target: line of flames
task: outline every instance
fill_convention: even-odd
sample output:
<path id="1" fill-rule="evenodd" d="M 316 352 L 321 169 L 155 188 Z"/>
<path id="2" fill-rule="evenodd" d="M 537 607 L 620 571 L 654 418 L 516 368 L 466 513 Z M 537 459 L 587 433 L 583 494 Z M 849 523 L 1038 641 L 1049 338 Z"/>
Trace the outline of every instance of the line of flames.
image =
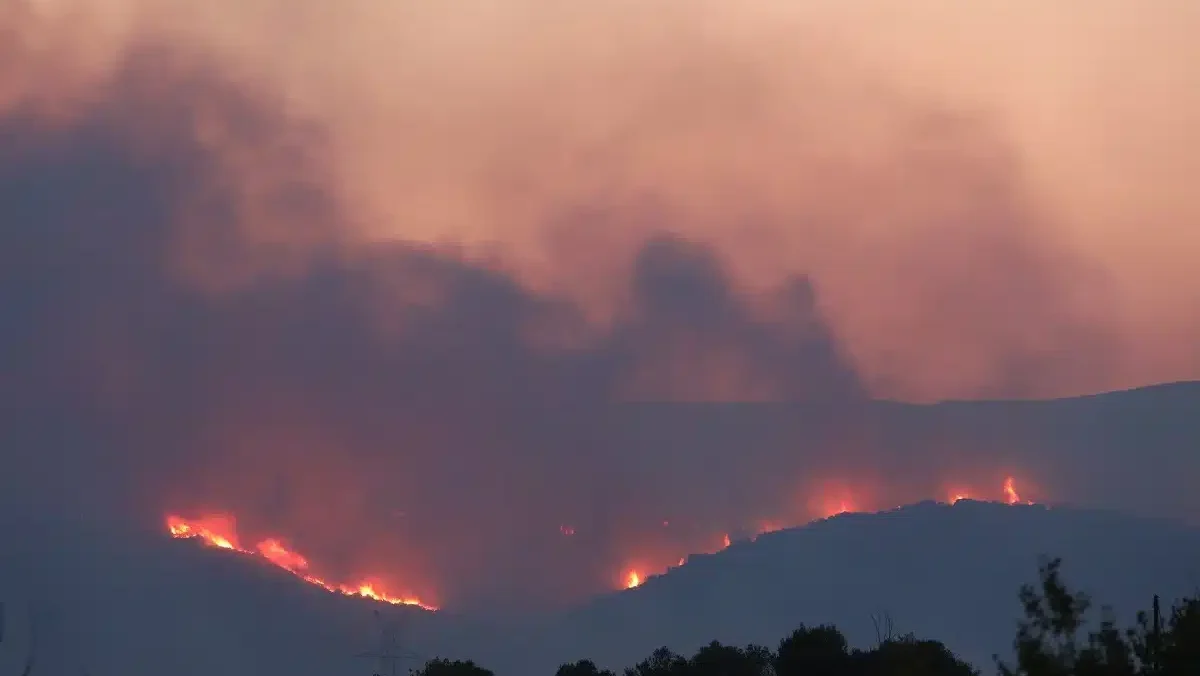
<path id="1" fill-rule="evenodd" d="M 415 606 L 431 611 L 437 611 L 437 607 L 414 596 L 391 596 L 369 581 L 355 584 L 334 584 L 308 573 L 309 563 L 305 557 L 289 549 L 277 538 L 268 538 L 258 542 L 253 551 L 239 547 L 235 536 L 230 532 L 224 534 L 211 527 L 204 525 L 203 520 L 191 521 L 172 515 L 167 517 L 167 528 L 172 537 L 182 539 L 198 539 L 210 546 L 262 558 L 307 582 L 333 593 L 364 598 L 395 605 Z"/>
<path id="2" fill-rule="evenodd" d="M 414 596 L 391 596 L 369 581 L 356 584 L 333 584 L 309 573 L 309 562 L 305 557 L 291 550 L 275 537 L 259 541 L 253 550 L 239 547 L 231 521 L 220 528 L 204 524 L 215 519 L 187 520 L 176 515 L 167 516 L 167 528 L 172 537 L 182 539 L 198 539 L 210 546 L 261 558 L 309 583 L 333 593 L 364 598 L 395 605 L 406 605 L 436 611 L 437 607 Z M 649 577 L 645 569 L 629 568 L 620 577 L 623 588 L 630 589 L 640 586 Z M 1008 476 L 1002 486 L 1004 502 L 1010 505 L 1034 503 L 1022 500 L 1015 487 L 1015 480 Z M 846 502 L 839 502 L 837 506 L 827 510 L 822 519 L 854 511 Z M 753 537 L 783 529 L 779 524 L 763 524 Z M 950 504 L 972 498 L 968 493 L 954 492 L 945 500 Z M 560 532 L 565 536 L 574 536 L 575 528 L 568 526 L 560 526 Z M 731 546 L 730 536 L 725 534 L 718 552 Z M 686 564 L 686 558 L 680 558 L 677 566 Z"/>
<path id="3" fill-rule="evenodd" d="M 1009 505 L 1025 504 L 1032 505 L 1032 501 L 1023 500 L 1016 489 L 1014 477 L 1007 477 L 1002 484 L 1003 502 Z M 621 582 L 625 589 L 632 589 L 641 585 L 650 575 L 642 568 L 629 568 L 622 573 Z M 856 511 L 847 502 L 841 501 L 834 507 L 830 507 L 818 520 Z M 952 505 L 960 501 L 973 499 L 969 492 L 952 492 L 947 496 L 946 503 Z M 761 535 L 781 530 L 785 527 L 768 523 L 761 526 L 751 538 L 752 541 Z M 722 551 L 731 546 L 731 540 L 729 534 L 723 534 L 722 545 L 715 551 Z M 565 526 L 561 529 L 564 534 L 573 534 L 575 529 Z M 686 558 L 680 558 L 675 567 L 683 566 L 686 562 Z"/>

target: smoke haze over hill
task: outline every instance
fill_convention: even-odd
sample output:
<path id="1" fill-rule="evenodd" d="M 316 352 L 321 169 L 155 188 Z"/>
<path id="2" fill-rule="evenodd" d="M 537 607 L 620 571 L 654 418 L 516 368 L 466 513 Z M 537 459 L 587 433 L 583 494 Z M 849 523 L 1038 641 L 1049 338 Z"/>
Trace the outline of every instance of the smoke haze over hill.
<path id="1" fill-rule="evenodd" d="M 167 512 L 232 512 L 247 533 L 286 533 L 330 574 L 376 574 L 449 602 L 555 603 L 616 585 L 625 567 L 719 546 L 721 533 L 817 517 L 828 499 L 881 508 L 967 483 L 967 490 L 993 494 L 1009 473 L 1053 496 L 1059 487 L 1036 473 L 1072 463 L 1074 454 L 1039 461 L 1035 449 L 977 447 L 935 428 L 889 446 L 866 412 L 871 398 L 1034 397 L 1200 377 L 1200 284 L 1190 272 L 1200 201 L 1189 190 L 1198 155 L 1193 3 L 1091 2 L 1084 17 L 1030 3 L 984 3 L 967 12 L 928 0 L 899 18 L 876 2 L 845 10 L 821 3 L 610 2 L 394 3 L 245 2 L 69 1 L 5 3 L 0 20 L 0 380 L 8 502 L 158 524 Z M 721 447 L 679 443 L 614 403 L 780 401 L 806 407 L 781 427 L 737 427 Z M 1097 482 L 1069 497 L 1105 495 Z"/>

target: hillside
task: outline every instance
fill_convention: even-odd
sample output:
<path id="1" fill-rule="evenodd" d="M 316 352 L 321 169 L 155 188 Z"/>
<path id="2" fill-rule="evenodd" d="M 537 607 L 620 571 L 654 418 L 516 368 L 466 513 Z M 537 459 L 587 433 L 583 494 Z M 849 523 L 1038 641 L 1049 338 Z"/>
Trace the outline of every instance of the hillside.
<path id="1" fill-rule="evenodd" d="M 161 534 L 114 528 L 102 531 L 76 523 L 9 516 L 0 520 L 0 538 L 19 545 L 0 550 L 0 597 L 9 607 L 6 643 L 0 654 L 0 673 L 15 673 L 29 635 L 28 607 L 32 604 L 38 628 L 40 650 L 35 676 L 78 676 L 84 670 L 92 676 L 135 676 L 168 673 L 179 676 L 210 676 L 214 674 L 324 674 L 355 671 L 351 655 L 376 647 L 375 623 L 371 615 L 377 604 L 327 593 L 261 561 L 202 546 L 199 542 L 165 539 Z M 392 613 L 423 613 L 413 608 L 386 609 Z M 371 663 L 358 660 L 358 667 L 369 668 Z"/>
<path id="2" fill-rule="evenodd" d="M 254 560 L 180 541 L 84 536 L 62 530 L 0 557 L 3 593 L 10 603 L 36 600 L 46 652 L 38 674 L 78 674 L 82 665 L 92 674 L 291 674 L 368 673 L 373 663 L 352 656 L 376 647 L 374 609 L 403 619 L 404 644 L 426 658 L 438 655 L 476 659 L 503 674 L 550 673 L 561 662 L 587 656 L 612 667 L 631 664 L 662 644 L 686 652 L 714 638 L 729 642 L 773 642 L 801 623 L 836 622 L 856 644 L 869 644 L 875 636 L 871 616 L 891 615 L 896 630 L 936 637 L 967 658 L 986 666 L 993 652 L 1006 652 L 1018 612 L 1015 594 L 1020 584 L 1033 580 L 1040 554 L 1065 556 L 1069 582 L 1123 612 L 1143 607 L 1155 591 L 1170 598 L 1200 587 L 1200 532 L 1175 522 L 1078 509 L 962 502 L 952 506 L 924 503 L 878 514 L 851 514 L 737 543 L 721 553 L 691 557 L 687 563 L 632 590 L 612 594 L 531 625 L 510 620 L 498 627 L 451 614 L 390 607 L 329 594 Z M 10 646 L 26 629 L 10 623 Z M 0 669 L 19 656 L 0 654 Z M 14 535 L 11 519 L 2 534 Z"/>
<path id="3" fill-rule="evenodd" d="M 937 637 L 974 662 L 987 665 L 993 652 L 1007 650 L 1017 612 L 1016 588 L 1034 577 L 1042 554 L 1064 556 L 1068 580 L 1122 611 L 1143 607 L 1152 592 L 1170 597 L 1200 588 L 1200 532 L 1183 523 L 1200 513 L 1200 497 L 1190 486 L 1200 464 L 1200 384 L 1192 383 L 1056 401 L 949 403 L 924 406 L 874 402 L 852 416 L 859 442 L 876 445 L 874 469 L 899 476 L 921 471 L 903 464 L 913 448 L 934 446 L 947 462 L 978 457 L 1020 465 L 1053 489 L 1054 509 L 966 502 L 951 507 L 927 503 L 875 514 L 852 514 L 739 542 L 717 554 L 690 557 L 688 563 L 629 591 L 604 595 L 552 615 L 500 614 L 485 618 L 456 615 L 454 606 L 435 614 L 330 595 L 268 565 L 87 514 L 71 521 L 36 518 L 16 509 L 0 514 L 0 565 L 0 598 L 14 608 L 36 601 L 46 649 L 38 674 L 123 674 L 292 674 L 369 673 L 370 662 L 351 657 L 376 646 L 375 609 L 405 620 L 405 642 L 422 656 L 473 657 L 505 674 L 550 673 L 560 661 L 589 657 L 611 667 L 629 664 L 663 643 L 683 652 L 714 638 L 729 642 L 774 641 L 799 623 L 836 622 L 859 644 L 874 639 L 871 615 L 891 614 L 897 630 Z M 843 435 L 838 418 L 817 409 L 764 405 L 645 405 L 624 407 L 615 438 L 635 449 L 650 446 L 679 450 L 655 456 L 665 463 L 684 454 L 694 462 L 751 465 L 798 438 Z M 706 499 L 717 514 L 754 486 L 738 485 L 733 471 L 729 492 Z M 28 629 L 19 621 L 9 621 L 0 672 L 20 659 L 8 648 Z M 535 584 L 534 575 L 513 584 Z"/>
<path id="4" fill-rule="evenodd" d="M 686 653 L 715 638 L 728 643 L 771 643 L 800 624 L 836 623 L 855 644 L 866 645 L 876 640 L 872 617 L 891 616 L 896 631 L 937 638 L 977 665 L 989 666 L 992 654 L 1008 652 L 1020 609 L 1016 596 L 1020 584 L 1034 581 L 1041 556 L 1064 556 L 1068 583 L 1092 594 L 1098 604 L 1110 604 L 1125 620 L 1158 593 L 1169 599 L 1200 589 L 1200 531 L 1171 521 L 1126 516 L 1112 512 L 962 501 L 954 505 L 923 503 L 883 513 L 842 515 L 801 528 L 768 534 L 716 554 L 691 557 L 686 565 L 646 581 L 641 587 L 601 598 L 557 618 L 529 640 L 539 651 L 526 644 L 501 662 L 548 674 L 556 662 L 588 656 L 609 667 L 631 664 L 662 644 Z"/>

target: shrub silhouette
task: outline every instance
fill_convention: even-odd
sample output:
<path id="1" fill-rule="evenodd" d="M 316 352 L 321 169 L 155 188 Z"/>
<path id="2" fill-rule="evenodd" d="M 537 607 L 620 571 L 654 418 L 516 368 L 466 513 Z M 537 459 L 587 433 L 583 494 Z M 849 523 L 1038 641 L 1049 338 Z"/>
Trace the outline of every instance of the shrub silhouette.
<path id="1" fill-rule="evenodd" d="M 1159 607 L 1158 597 L 1153 598 L 1152 610 L 1139 612 L 1135 626 L 1122 631 L 1116 625 L 1108 609 L 1102 609 L 1099 628 L 1084 634 L 1083 629 L 1091 602 L 1085 594 L 1071 591 L 1061 577 L 1061 559 L 1053 559 L 1039 566 L 1039 586 L 1025 585 L 1019 594 L 1025 615 L 1014 640 L 1015 664 L 1011 665 L 996 659 L 1001 676 L 1180 676 L 1200 674 L 1200 597 L 1184 599 L 1176 604 L 1164 623 Z"/>

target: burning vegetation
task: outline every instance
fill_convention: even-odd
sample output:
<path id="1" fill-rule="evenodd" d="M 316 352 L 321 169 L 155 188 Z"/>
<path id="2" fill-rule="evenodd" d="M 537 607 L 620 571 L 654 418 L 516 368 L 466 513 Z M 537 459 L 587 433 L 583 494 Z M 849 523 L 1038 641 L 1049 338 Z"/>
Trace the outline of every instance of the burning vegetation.
<path id="1" fill-rule="evenodd" d="M 439 607 L 413 593 L 396 594 L 379 583 L 368 579 L 350 583 L 333 582 L 314 574 L 309 559 L 287 545 L 282 536 L 272 536 L 261 539 L 253 547 L 243 547 L 238 539 L 235 518 L 226 514 L 210 514 L 192 520 L 176 515 L 166 516 L 166 527 L 171 536 L 178 539 L 197 539 L 212 547 L 262 559 L 294 575 L 304 581 L 334 593 L 365 598 L 396 605 L 415 606 L 435 612 Z M 651 576 L 664 573 L 670 568 L 686 565 L 687 557 L 676 553 L 670 555 L 668 565 L 643 561 L 625 566 L 617 578 L 616 589 L 632 589 L 640 586 Z M 863 511 L 850 491 L 840 488 L 830 496 L 820 497 L 813 515 L 819 520 L 843 514 Z M 1004 478 L 999 500 L 1010 505 L 1035 503 L 1022 499 L 1016 488 L 1016 481 L 1012 476 Z M 777 521 L 760 523 L 749 539 L 785 528 L 803 525 L 803 521 L 786 526 Z M 727 532 L 713 539 L 721 543 L 704 553 L 713 553 L 730 547 L 734 542 Z M 973 498 L 969 491 L 951 490 L 945 502 L 949 504 Z M 565 538 L 576 535 L 575 527 L 560 526 L 560 532 Z M 670 527 L 670 520 L 664 520 L 662 526 Z"/>
<path id="2" fill-rule="evenodd" d="M 242 548 L 238 543 L 234 519 L 224 515 L 208 516 L 195 521 L 172 515 L 167 517 L 167 528 L 172 537 L 182 539 L 198 539 L 210 546 L 260 558 L 265 560 L 307 582 L 333 593 L 361 597 L 390 604 L 416 606 L 433 612 L 438 608 L 413 595 L 393 595 L 376 583 L 366 580 L 349 584 L 331 582 L 312 574 L 307 558 L 285 546 L 279 538 L 267 538 L 260 541 L 252 548 Z"/>

